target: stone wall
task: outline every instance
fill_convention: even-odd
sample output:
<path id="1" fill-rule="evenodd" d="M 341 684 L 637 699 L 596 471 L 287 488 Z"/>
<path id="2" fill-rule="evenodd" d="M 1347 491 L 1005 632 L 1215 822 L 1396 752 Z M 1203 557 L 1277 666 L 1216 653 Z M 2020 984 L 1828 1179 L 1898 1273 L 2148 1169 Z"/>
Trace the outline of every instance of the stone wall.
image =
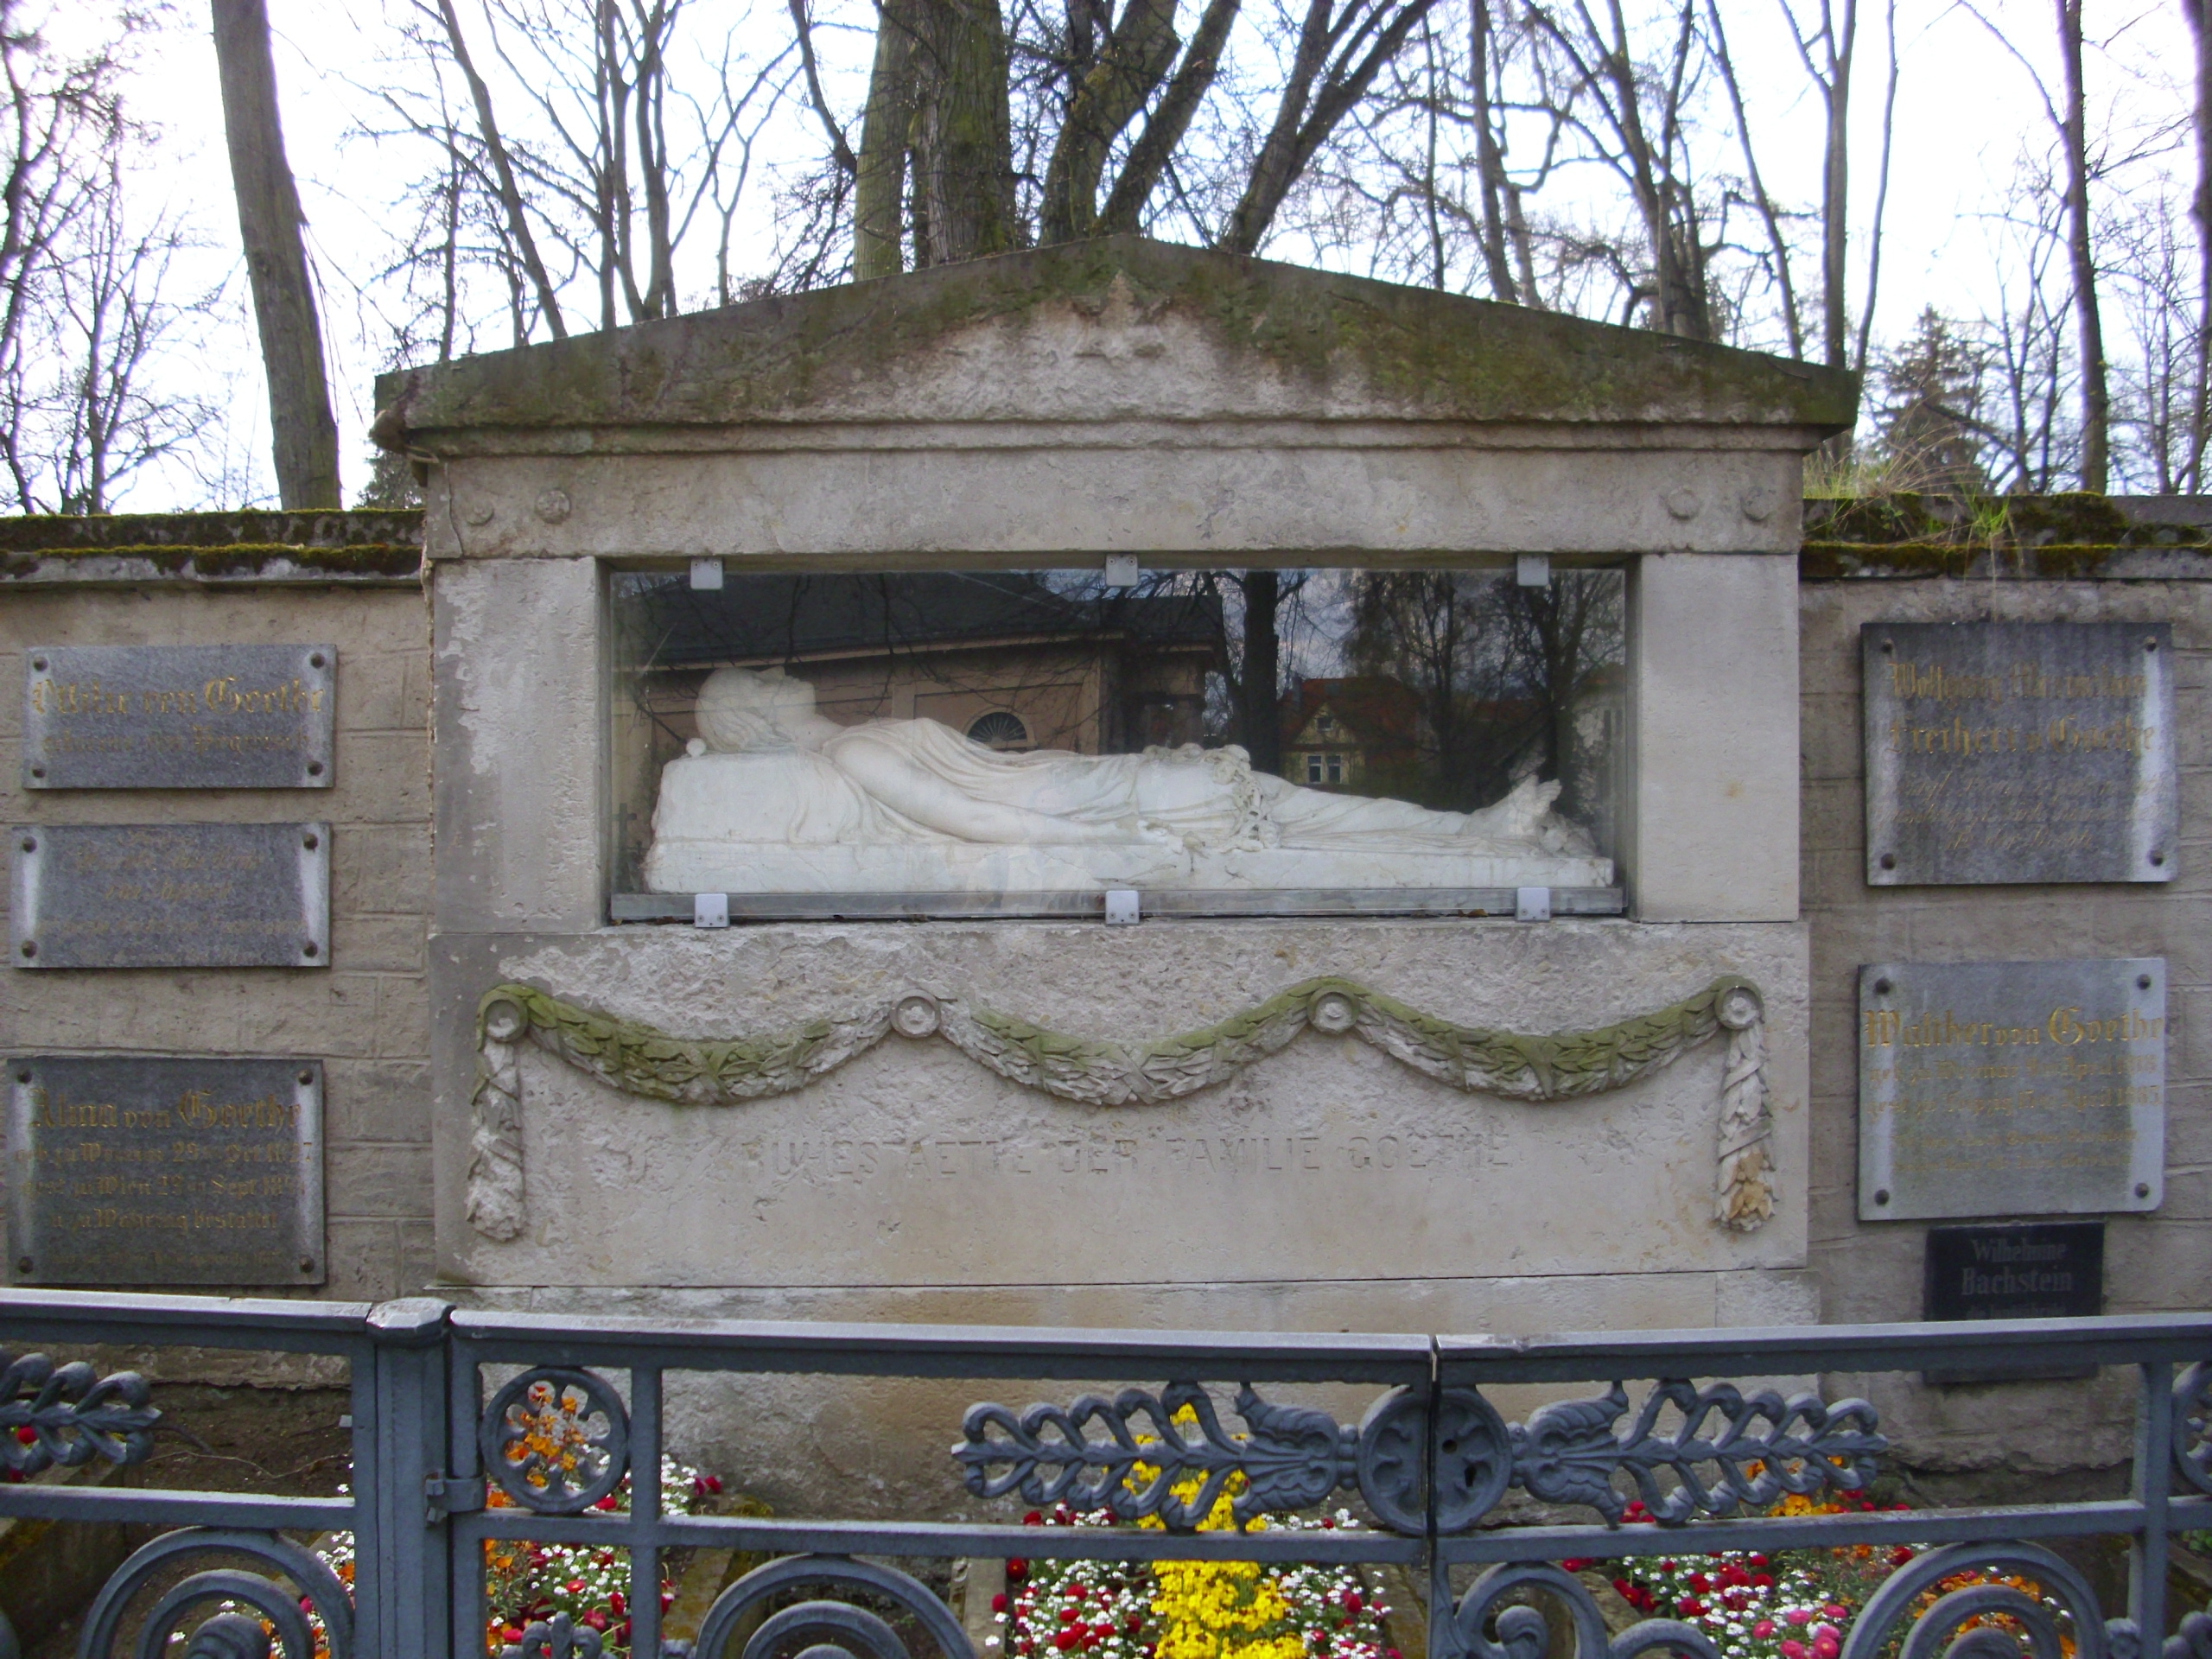
<path id="1" fill-rule="evenodd" d="M 326 1062 L 327 1281 L 318 1294 L 334 1299 L 388 1299 L 431 1277 L 428 1021 L 424 958 L 429 897 L 429 621 L 416 572 L 417 513 L 252 514 L 6 521 L 0 528 L 0 807 L 9 823 L 328 821 L 332 823 L 332 963 L 327 969 L 13 971 L 0 976 L 0 1041 L 10 1053 L 226 1054 L 317 1058 Z M 335 781 L 314 791 L 23 791 L 21 762 L 25 652 L 34 645 L 264 644 L 333 642 L 338 650 Z"/>
<path id="2" fill-rule="evenodd" d="M 2011 559 L 1948 575 L 1929 573 L 1930 558 L 1910 552 L 1890 562 L 1825 563 L 1802 587 L 1804 909 L 1811 936 L 1810 1244 L 1824 1322 L 1914 1320 L 1921 1315 L 1925 1223 L 1862 1223 L 1857 1219 L 1857 968 L 1874 961 L 1969 962 L 2064 957 L 2164 957 L 2169 965 L 2166 1179 L 2163 1207 L 2153 1214 L 2111 1217 L 2107 1243 L 2106 1309 L 2113 1313 L 2203 1308 L 2212 1290 L 2212 581 L 2024 576 Z M 2178 658 L 2176 709 L 2182 826 L 2180 870 L 2171 884 L 1875 888 L 1866 883 L 1859 629 L 1866 622 L 1984 621 L 2171 622 Z M 1840 1386 L 1871 1392 L 1916 1465 L 1971 1479 L 2008 1458 L 2018 1473 L 2122 1462 L 2133 1417 L 2129 1379 L 2107 1372 L 2101 1382 L 1925 1388 L 1904 1376 L 1837 1379 Z M 2165 565 L 2202 566 L 2200 554 L 2164 554 Z"/>

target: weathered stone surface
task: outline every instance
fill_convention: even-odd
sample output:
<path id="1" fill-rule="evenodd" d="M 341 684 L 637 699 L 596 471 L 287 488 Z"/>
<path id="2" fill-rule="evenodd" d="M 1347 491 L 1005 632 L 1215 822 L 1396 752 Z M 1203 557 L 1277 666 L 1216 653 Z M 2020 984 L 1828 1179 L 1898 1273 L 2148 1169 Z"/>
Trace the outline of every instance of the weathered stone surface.
<path id="1" fill-rule="evenodd" d="M 180 646 L 33 645 L 27 654 L 22 775 L 26 789 L 118 789 L 329 788 L 334 782 L 336 647 L 324 645 Z"/>
<path id="2" fill-rule="evenodd" d="M 1793 925 L 1670 927 L 1594 922 L 1187 923 L 1108 931 L 1077 924 L 787 925 L 713 934 L 683 927 L 607 930 L 577 939 L 441 936 L 432 946 L 441 1045 L 442 1258 L 449 1274 L 479 1284 L 716 1286 L 1160 1283 L 1732 1270 L 1798 1262 L 1803 1185 L 1802 936 Z M 912 992 L 1010 1011 L 1050 1030 L 1141 1040 L 1230 1014 L 1330 969 L 1454 1022 L 1539 1032 L 1603 1026 L 1679 999 L 1727 972 L 1757 981 L 1764 994 L 1776 1175 L 1775 1218 L 1751 1234 L 1716 1225 L 1713 1197 L 1724 1055 L 1711 1046 L 1618 1092 L 1544 1103 L 1459 1093 L 1347 1037 L 1311 1032 L 1217 1085 L 1177 1100 L 1112 1107 L 1060 1100 L 986 1070 L 946 1044 L 892 1036 L 796 1092 L 721 1107 L 678 1106 L 619 1092 L 531 1047 L 518 1049 L 527 1224 L 511 1243 L 492 1243 L 462 1217 L 479 996 L 514 979 L 688 1036 L 791 1029 Z"/>
<path id="3" fill-rule="evenodd" d="M 1824 433 L 1848 426 L 1856 404 L 1856 384 L 1835 371 L 1579 319 L 1124 236 L 1030 251 L 385 375 L 377 384 L 380 442 L 422 442 L 441 455 L 512 428 L 721 425 L 747 421 L 1086 421 L 1136 414 L 1157 419 L 1423 417 L 1456 421 L 1796 425 Z M 1018 352 L 1030 372 L 1008 378 L 1007 354 Z M 1035 372 L 1050 358 L 1052 382 Z"/>
<path id="4" fill-rule="evenodd" d="M 2156 1210 L 2164 1198 L 2167 964 L 2158 958 L 1961 963 L 1882 963 L 1859 969 L 1859 1218 L 1892 1220 Z"/>
<path id="5" fill-rule="evenodd" d="M 2179 741 L 2174 725 L 2172 632 L 2170 625 L 1958 623 L 1955 625 L 1870 624 L 1862 629 L 1866 783 L 1867 880 L 1874 886 L 2082 881 L 2171 881 L 2177 868 L 2177 769 Z"/>
<path id="6" fill-rule="evenodd" d="M 8 1251 L 16 1282 L 99 1286 L 162 1285 L 208 1287 L 320 1284 L 325 1277 L 321 1067 L 312 1060 L 118 1057 L 91 1058 L 35 1056 L 10 1061 L 8 1130 Z"/>
<path id="7" fill-rule="evenodd" d="M 327 967 L 330 961 L 328 824 L 306 823 L 20 824 L 10 830 L 14 901 L 11 966 L 20 969 L 168 967 Z"/>

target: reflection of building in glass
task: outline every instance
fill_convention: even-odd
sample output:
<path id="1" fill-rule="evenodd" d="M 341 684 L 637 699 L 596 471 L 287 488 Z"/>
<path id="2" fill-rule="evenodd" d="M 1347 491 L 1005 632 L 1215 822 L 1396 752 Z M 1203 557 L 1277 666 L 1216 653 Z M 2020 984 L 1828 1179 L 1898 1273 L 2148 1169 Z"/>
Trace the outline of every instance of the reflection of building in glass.
<path id="1" fill-rule="evenodd" d="M 1365 676 L 1338 678 L 1306 678 L 1283 697 L 1281 720 L 1286 777 L 1316 788 L 1342 787 L 1365 794 L 1403 792 L 1389 786 L 1390 780 L 1402 780 L 1419 765 L 1421 737 L 1419 701 L 1411 689 L 1389 676 Z"/>
<path id="2" fill-rule="evenodd" d="M 1058 748 L 1094 754 L 1201 739 L 1205 676 L 1221 651 L 1219 602 L 1202 595 L 1135 594 L 1079 581 L 1051 584 L 1026 573 L 917 573 L 861 575 L 745 575 L 719 591 L 695 591 L 679 579 L 643 587 L 626 621 L 640 659 L 641 690 L 668 755 L 691 734 L 689 709 L 704 672 L 721 666 L 779 667 L 814 685 L 820 710 L 845 724 L 877 718 L 936 720 L 996 749 Z"/>

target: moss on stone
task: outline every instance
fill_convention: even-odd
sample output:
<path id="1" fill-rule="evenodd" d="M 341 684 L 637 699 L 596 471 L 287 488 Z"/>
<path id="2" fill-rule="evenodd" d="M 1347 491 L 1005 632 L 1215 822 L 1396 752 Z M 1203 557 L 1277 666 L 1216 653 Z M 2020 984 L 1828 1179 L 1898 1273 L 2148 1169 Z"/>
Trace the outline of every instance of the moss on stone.
<path id="1" fill-rule="evenodd" d="M 1908 540 L 1879 543 L 1808 540 L 1800 551 L 1800 580 L 1819 582 L 1894 577 L 1963 577 L 1987 571 L 1993 556 L 1998 576 L 2045 580 L 2083 579 L 2102 575 L 2115 559 L 2146 550 L 2143 543 L 2112 542 L 2075 543 L 2050 542 L 2037 545 L 1985 542 Z M 2212 547 L 2200 543 L 2189 546 L 2158 545 L 2151 550 L 2198 557 L 2205 561 L 2207 576 L 2212 576 Z"/>
<path id="2" fill-rule="evenodd" d="M 287 575 L 310 573 L 349 579 L 410 578 L 419 573 L 422 550 L 416 543 L 369 543 L 335 548 L 282 543 L 246 543 L 205 548 L 160 543 L 46 548 L 0 553 L 0 578 L 17 582 L 67 574 L 72 565 L 89 567 L 96 561 L 131 560 L 145 564 L 156 577 L 188 580 L 247 580 L 288 566 Z"/>
<path id="3" fill-rule="evenodd" d="M 419 509 L 380 510 L 355 509 L 323 512 L 251 511 L 161 514 L 38 515 L 0 518 L 0 553 L 59 554 L 88 552 L 144 554 L 148 550 L 268 548 L 335 550 L 420 545 L 422 516 Z"/>
<path id="4" fill-rule="evenodd" d="M 1319 391 L 1365 391 L 1401 404 L 1410 416 L 1452 420 L 1778 424 L 1840 432 L 1854 418 L 1858 388 L 1851 377 L 1821 367 L 1553 314 L 1122 236 L 1043 248 L 406 371 L 378 380 L 378 439 L 397 445 L 477 429 L 527 429 L 601 425 L 712 424 L 796 418 L 874 385 L 963 328 L 1020 321 L 1053 305 L 1092 314 L 1124 298 L 1143 316 L 1172 310 L 1198 320 L 1231 359 Z"/>

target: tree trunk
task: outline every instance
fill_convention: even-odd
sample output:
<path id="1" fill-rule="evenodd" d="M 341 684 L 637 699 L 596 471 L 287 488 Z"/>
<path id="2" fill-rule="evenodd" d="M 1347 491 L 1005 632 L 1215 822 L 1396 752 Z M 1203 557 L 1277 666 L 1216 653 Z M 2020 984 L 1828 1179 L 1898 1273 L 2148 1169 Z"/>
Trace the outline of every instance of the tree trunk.
<path id="1" fill-rule="evenodd" d="M 1014 203 L 1007 46 L 998 0 L 921 0 L 922 28 L 916 60 L 925 68 L 916 143 L 917 194 L 923 198 L 929 230 L 931 263 L 948 263 L 1009 251 L 1022 241 Z"/>
<path id="2" fill-rule="evenodd" d="M 275 467 L 282 505 L 289 511 L 341 506 L 336 431 L 326 379 L 322 344 L 302 236 L 303 216 L 284 151 L 264 0 L 211 0 L 229 156 L 269 394 Z"/>
<path id="3" fill-rule="evenodd" d="M 1822 191 L 1822 286 L 1824 362 L 1832 368 L 1847 368 L 1850 361 L 1847 296 L 1848 123 L 1851 79 L 1858 13 L 1855 0 L 1844 0 L 1840 37 L 1830 36 L 1829 74 L 1823 92 L 1826 106 L 1826 130 Z"/>
<path id="4" fill-rule="evenodd" d="M 2058 26 L 2066 85 L 2063 132 L 2067 172 L 2068 246 L 2071 267 L 2080 367 L 2082 435 L 2081 487 L 2101 494 L 2108 485 L 2109 397 L 2091 236 L 2087 161 L 2082 0 L 2057 0 Z"/>
<path id="5" fill-rule="evenodd" d="M 1476 135 L 1482 219 L 1479 239 L 1493 299 L 1514 304 L 1522 300 L 1508 263 L 1503 206 L 1506 181 L 1502 154 L 1497 139 L 1489 86 L 1493 29 L 1489 0 L 1470 0 L 1470 87 Z"/>
<path id="6" fill-rule="evenodd" d="M 1243 739 L 1254 770 L 1278 775 L 1281 772 L 1281 717 L 1278 708 L 1280 664 L 1278 613 L 1281 594 L 1280 573 L 1273 569 L 1249 569 L 1241 578 L 1244 598 L 1243 652 L 1240 685 L 1243 704 Z"/>
<path id="7" fill-rule="evenodd" d="M 1120 23 L 1113 29 L 1097 61 L 1077 83 L 1048 164 L 1043 194 L 1039 240 L 1049 244 L 1076 239 L 1093 234 L 1097 218 L 1097 192 L 1110 148 L 1145 105 L 1173 63 L 1181 44 L 1174 31 L 1174 0 L 1127 0 Z"/>
<path id="8" fill-rule="evenodd" d="M 2212 414 L 2212 0 L 2182 0 L 2194 45 L 2195 93 L 2193 117 L 2196 176 L 2190 209 L 2198 239 L 2198 308 L 2191 408 L 2192 416 L 2183 486 L 2196 492 L 2203 488 L 2203 463 Z"/>
<path id="9" fill-rule="evenodd" d="M 903 208 L 906 165 L 914 114 L 912 79 L 915 39 L 912 9 L 899 0 L 885 0 L 881 7 L 855 176 L 854 273 L 857 281 L 899 274 L 903 268 Z"/>

